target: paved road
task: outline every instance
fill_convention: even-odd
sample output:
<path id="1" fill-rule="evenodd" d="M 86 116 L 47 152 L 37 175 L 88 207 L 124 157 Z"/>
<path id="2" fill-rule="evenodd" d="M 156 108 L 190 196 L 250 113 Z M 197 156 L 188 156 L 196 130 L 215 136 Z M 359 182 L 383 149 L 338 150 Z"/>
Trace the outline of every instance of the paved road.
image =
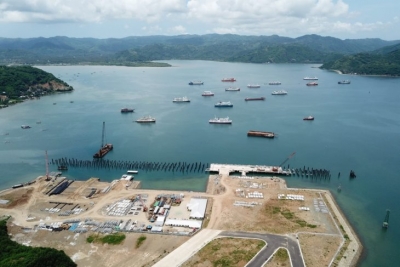
<path id="1" fill-rule="evenodd" d="M 252 233 L 244 232 L 232 232 L 224 231 L 219 234 L 219 236 L 233 237 L 240 238 L 255 238 L 260 239 L 265 241 L 268 245 L 257 254 L 245 267 L 261 267 L 272 255 L 278 247 L 283 247 L 288 249 L 292 267 L 305 267 L 300 248 L 296 239 L 291 238 L 287 236 L 276 235 L 270 234 Z"/>

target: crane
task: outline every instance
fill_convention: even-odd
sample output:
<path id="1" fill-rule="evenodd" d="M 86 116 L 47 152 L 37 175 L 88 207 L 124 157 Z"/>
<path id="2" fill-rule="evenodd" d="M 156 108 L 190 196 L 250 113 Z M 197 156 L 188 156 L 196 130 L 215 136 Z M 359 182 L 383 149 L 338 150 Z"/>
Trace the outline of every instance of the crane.
<path id="1" fill-rule="evenodd" d="M 143 212 L 146 212 L 148 208 L 147 207 L 144 203 L 142 199 L 140 193 L 136 198 L 140 201 L 143 207 Z"/>
<path id="2" fill-rule="evenodd" d="M 284 164 L 295 155 L 296 152 L 294 152 L 286 158 L 279 166 L 280 167 Z"/>

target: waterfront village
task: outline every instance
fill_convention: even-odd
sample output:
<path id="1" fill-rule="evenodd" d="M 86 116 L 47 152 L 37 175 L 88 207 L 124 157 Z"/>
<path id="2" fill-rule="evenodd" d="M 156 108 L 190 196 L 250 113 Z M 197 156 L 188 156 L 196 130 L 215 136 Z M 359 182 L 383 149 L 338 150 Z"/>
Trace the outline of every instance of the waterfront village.
<path id="1" fill-rule="evenodd" d="M 91 178 L 85 181 L 70 180 L 60 172 L 54 172 L 31 181 L 0 192 L 0 216 L 11 216 L 8 222 L 10 238 L 23 245 L 51 247 L 62 250 L 79 266 L 213 266 L 210 262 L 202 258 L 201 250 L 216 240 L 226 239 L 228 243 L 225 248 L 234 247 L 240 240 L 255 239 L 263 241 L 262 248 L 258 248 L 254 257 L 238 266 L 282 266 L 273 261 L 276 252 L 280 248 L 286 249 L 290 266 L 355 266 L 360 255 L 362 248 L 358 238 L 335 202 L 330 191 L 287 188 L 285 180 L 281 176 L 268 174 L 254 176 L 250 173 L 242 172 L 232 172 L 231 165 L 214 165 L 214 171 L 210 173 L 206 192 L 190 192 L 141 189 L 140 174 L 125 174 L 119 179 L 110 182 L 103 182 L 96 178 Z M 123 232 L 126 238 L 122 244 L 112 245 L 87 242 L 89 236 L 105 235 Z M 144 236 L 146 240 L 138 248 L 137 239 Z"/>

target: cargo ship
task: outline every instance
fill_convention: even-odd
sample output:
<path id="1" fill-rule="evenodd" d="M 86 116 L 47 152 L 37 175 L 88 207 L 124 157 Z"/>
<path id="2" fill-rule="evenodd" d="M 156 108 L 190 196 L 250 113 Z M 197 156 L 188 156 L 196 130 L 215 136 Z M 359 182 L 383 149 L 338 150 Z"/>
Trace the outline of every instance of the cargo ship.
<path id="1" fill-rule="evenodd" d="M 287 91 L 283 90 L 278 90 L 280 91 L 274 91 L 270 94 L 275 95 L 287 95 Z"/>
<path id="2" fill-rule="evenodd" d="M 348 80 L 342 80 L 344 81 L 339 81 L 338 84 L 348 84 L 352 83 Z"/>
<path id="3" fill-rule="evenodd" d="M 233 104 L 229 101 L 225 102 L 221 102 L 221 101 L 217 103 L 216 102 L 215 107 L 233 107 Z"/>
<path id="4" fill-rule="evenodd" d="M 313 116 L 309 116 L 302 119 L 305 120 L 310 120 L 308 121 L 314 120 L 314 117 Z"/>
<path id="5" fill-rule="evenodd" d="M 248 84 L 247 87 L 250 88 L 259 88 L 262 87 L 258 84 Z"/>
<path id="6" fill-rule="evenodd" d="M 319 84 L 316 82 L 310 82 L 305 85 L 309 86 L 316 86 Z"/>
<path id="7" fill-rule="evenodd" d="M 254 98 L 245 98 L 245 101 L 254 101 L 261 100 L 265 100 L 265 97 L 256 97 Z"/>
<path id="8" fill-rule="evenodd" d="M 204 91 L 202 94 L 202 96 L 214 96 L 214 93 L 210 91 Z"/>
<path id="9" fill-rule="evenodd" d="M 275 137 L 275 133 L 273 132 L 257 131 L 250 130 L 249 132 L 248 130 L 247 136 L 251 136 L 267 138 L 273 138 Z"/>
<path id="10" fill-rule="evenodd" d="M 99 151 L 93 155 L 93 158 L 103 158 L 106 154 L 112 150 L 113 150 L 113 145 L 111 144 L 104 144 L 105 130 L 105 122 L 103 122 L 102 139 L 102 143 L 101 147 Z"/>
<path id="11" fill-rule="evenodd" d="M 152 116 L 147 116 L 140 118 L 136 120 L 136 122 L 141 123 L 155 123 L 156 121 L 156 119 L 151 117 Z"/>
<path id="12" fill-rule="evenodd" d="M 281 82 L 277 81 L 273 81 L 275 82 L 269 82 L 269 85 L 281 85 Z"/>
<path id="13" fill-rule="evenodd" d="M 225 91 L 240 91 L 240 88 L 238 87 L 228 87 L 230 88 L 225 88 Z"/>
<path id="14" fill-rule="evenodd" d="M 189 85 L 202 85 L 205 83 L 201 81 L 191 81 L 190 80 Z"/>
<path id="15" fill-rule="evenodd" d="M 134 109 L 124 108 L 122 108 L 121 111 L 121 113 L 130 113 L 134 112 Z"/>
<path id="16" fill-rule="evenodd" d="M 316 77 L 304 77 L 303 80 L 318 80 L 318 78 Z"/>
<path id="17" fill-rule="evenodd" d="M 224 78 L 220 81 L 225 82 L 234 82 L 237 80 L 234 78 Z"/>
<path id="18" fill-rule="evenodd" d="M 173 102 L 178 103 L 186 102 L 190 102 L 190 98 L 189 100 L 185 95 L 185 97 L 181 97 L 175 98 L 174 97 Z"/>
<path id="19" fill-rule="evenodd" d="M 219 118 L 215 117 L 214 119 L 210 119 L 209 122 L 211 124 L 232 124 L 232 120 L 229 119 L 229 117 L 223 118 Z"/>

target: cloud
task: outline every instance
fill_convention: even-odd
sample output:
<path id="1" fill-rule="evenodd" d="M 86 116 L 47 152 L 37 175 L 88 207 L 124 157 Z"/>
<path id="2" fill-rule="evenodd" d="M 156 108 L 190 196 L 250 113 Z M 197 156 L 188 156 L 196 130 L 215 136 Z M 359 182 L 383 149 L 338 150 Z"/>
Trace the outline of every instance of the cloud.
<path id="1" fill-rule="evenodd" d="M 186 33 L 186 28 L 181 25 L 180 25 L 173 27 L 169 29 L 169 32 L 177 34 L 186 34 L 187 32 Z"/>

